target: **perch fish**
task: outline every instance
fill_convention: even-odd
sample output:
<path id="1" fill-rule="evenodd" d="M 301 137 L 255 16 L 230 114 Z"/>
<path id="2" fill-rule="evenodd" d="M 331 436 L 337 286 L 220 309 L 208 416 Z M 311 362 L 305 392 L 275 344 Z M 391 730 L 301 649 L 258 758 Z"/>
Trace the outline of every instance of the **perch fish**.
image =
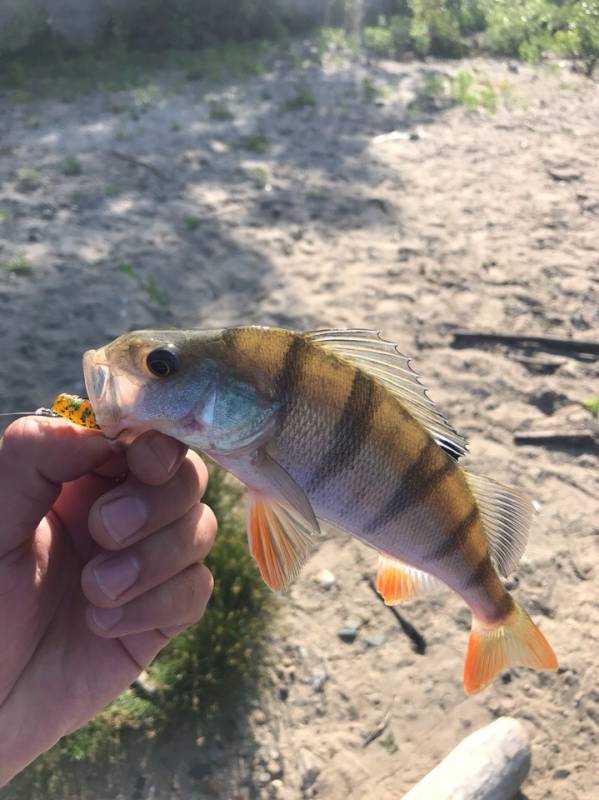
<path id="1" fill-rule="evenodd" d="M 466 471 L 457 463 L 467 444 L 432 403 L 405 356 L 372 330 L 326 330 L 304 333 L 265 327 L 239 327 L 215 330 L 134 331 L 84 355 L 85 382 L 97 422 L 108 436 L 136 435 L 148 429 L 159 430 L 210 456 L 244 483 L 249 491 L 247 527 L 250 550 L 266 583 L 275 591 L 284 590 L 297 575 L 320 535 L 321 521 L 342 529 L 378 551 L 377 589 L 389 605 L 409 600 L 440 582 L 459 594 L 472 611 L 472 627 L 465 660 L 464 686 L 467 693 L 477 692 L 508 666 L 522 665 L 539 669 L 557 669 L 557 659 L 543 635 L 499 580 L 515 568 L 525 548 L 532 512 L 530 501 L 518 491 Z"/>

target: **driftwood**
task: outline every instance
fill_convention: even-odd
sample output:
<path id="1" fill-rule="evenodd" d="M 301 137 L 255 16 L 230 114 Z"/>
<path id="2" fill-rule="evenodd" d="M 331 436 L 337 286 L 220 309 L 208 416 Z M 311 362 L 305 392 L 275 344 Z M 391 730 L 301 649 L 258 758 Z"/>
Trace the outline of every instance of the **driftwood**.
<path id="1" fill-rule="evenodd" d="M 548 431 L 535 431 L 518 433 L 514 435 L 514 442 L 517 444 L 532 445 L 544 445 L 586 447 L 594 448 L 599 446 L 599 435 L 596 435 L 589 431 L 576 430 L 568 431 Z"/>
<path id="2" fill-rule="evenodd" d="M 530 769 L 530 758 L 529 737 L 522 723 L 513 718 L 501 717 L 489 725 L 475 732 L 462 741 L 447 757 L 404 796 L 403 800 L 512 800 L 517 794 Z"/>
<path id="3" fill-rule="evenodd" d="M 599 342 L 540 335 L 529 335 L 493 333 L 478 331 L 457 330 L 453 334 L 453 344 L 458 345 L 468 345 L 472 343 L 492 343 L 552 352 L 558 352 L 578 356 L 599 356 Z"/>

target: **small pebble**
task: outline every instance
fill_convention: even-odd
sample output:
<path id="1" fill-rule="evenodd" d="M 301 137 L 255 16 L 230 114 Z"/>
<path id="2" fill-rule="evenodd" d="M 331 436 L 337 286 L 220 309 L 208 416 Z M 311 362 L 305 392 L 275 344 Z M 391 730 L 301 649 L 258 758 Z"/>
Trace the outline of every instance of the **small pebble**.
<path id="1" fill-rule="evenodd" d="M 341 628 L 338 632 L 338 637 L 343 641 L 350 644 L 354 642 L 358 634 L 358 628 L 353 626 L 348 625 Z"/>
<path id="2" fill-rule="evenodd" d="M 317 577 L 317 580 L 322 589 L 329 591 L 335 583 L 335 577 L 333 573 L 326 569 L 320 571 Z"/>
<path id="3" fill-rule="evenodd" d="M 325 669 L 323 669 L 313 670 L 311 683 L 312 687 L 315 692 L 321 692 L 329 676 Z"/>
<path id="4" fill-rule="evenodd" d="M 383 645 L 385 641 L 385 635 L 381 633 L 377 634 L 373 634 L 365 638 L 364 642 L 367 647 L 372 648 L 379 647 Z"/>

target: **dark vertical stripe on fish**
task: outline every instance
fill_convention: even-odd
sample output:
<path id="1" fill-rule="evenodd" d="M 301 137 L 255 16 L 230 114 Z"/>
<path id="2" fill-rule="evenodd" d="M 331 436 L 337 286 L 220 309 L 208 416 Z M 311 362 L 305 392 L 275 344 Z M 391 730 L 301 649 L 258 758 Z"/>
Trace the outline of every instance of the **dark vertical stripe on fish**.
<path id="1" fill-rule="evenodd" d="M 315 469 L 310 479 L 309 490 L 314 490 L 320 485 L 351 465 L 370 434 L 375 413 L 379 402 L 374 382 L 360 370 L 356 370 L 354 376 L 351 389 L 333 432 L 331 445 Z"/>
<path id="2" fill-rule="evenodd" d="M 410 506 L 423 501 L 441 479 L 455 468 L 455 462 L 447 457 L 441 467 L 431 471 L 429 461 L 433 458 L 435 450 L 439 446 L 430 438 L 405 473 L 394 493 L 386 504 L 368 524 L 366 528 L 367 532 L 373 532 L 385 526 L 391 522 Z"/>
<path id="3" fill-rule="evenodd" d="M 474 504 L 472 509 L 464 519 L 463 519 L 446 534 L 439 545 L 425 555 L 423 559 L 424 562 L 441 560 L 449 556 L 464 545 L 473 526 L 479 522 L 480 518 L 480 512 L 477 506 Z"/>
<path id="4" fill-rule="evenodd" d="M 494 571 L 494 567 L 487 552 L 480 560 L 466 580 L 464 584 L 464 588 L 470 588 L 484 586 Z"/>
<path id="5" fill-rule="evenodd" d="M 303 337 L 296 335 L 292 340 L 285 354 L 281 369 L 277 377 L 275 387 L 275 396 L 281 399 L 282 405 L 280 412 L 282 420 L 286 416 L 300 378 L 302 359 L 306 350 L 311 346 Z"/>

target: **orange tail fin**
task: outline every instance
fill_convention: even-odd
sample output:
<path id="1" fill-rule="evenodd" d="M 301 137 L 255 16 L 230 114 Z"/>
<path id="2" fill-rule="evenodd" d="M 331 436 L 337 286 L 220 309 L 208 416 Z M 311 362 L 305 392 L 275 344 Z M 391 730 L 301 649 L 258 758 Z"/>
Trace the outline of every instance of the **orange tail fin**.
<path id="1" fill-rule="evenodd" d="M 467 694 L 476 693 L 489 684 L 497 674 L 511 666 L 525 666 L 540 670 L 556 670 L 558 666 L 557 658 L 548 642 L 525 611 L 515 603 L 514 608 L 505 620 L 493 627 L 485 626 L 474 617 L 466 655 L 464 671 L 464 687 Z"/>

